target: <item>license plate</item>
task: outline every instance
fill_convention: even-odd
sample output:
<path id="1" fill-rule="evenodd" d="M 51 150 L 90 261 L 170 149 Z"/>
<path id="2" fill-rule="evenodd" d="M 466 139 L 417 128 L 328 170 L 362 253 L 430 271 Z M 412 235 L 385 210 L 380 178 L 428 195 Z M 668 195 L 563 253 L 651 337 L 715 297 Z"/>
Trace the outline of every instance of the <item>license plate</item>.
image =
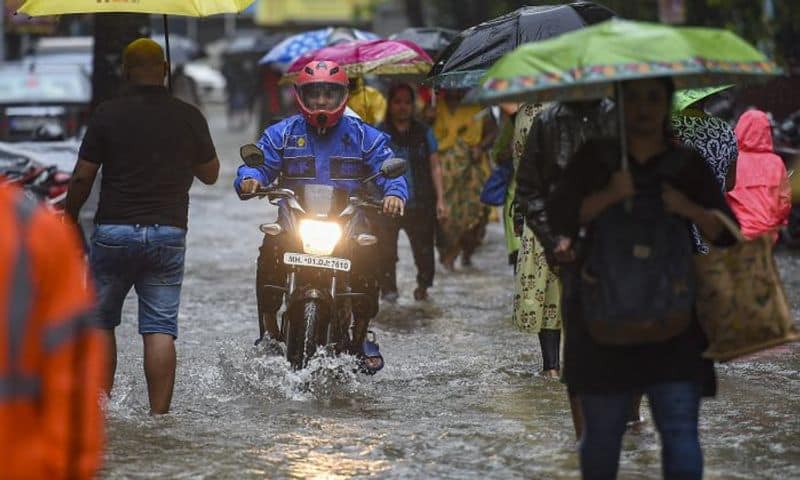
<path id="1" fill-rule="evenodd" d="M 291 265 L 300 266 L 321 268 L 349 272 L 351 268 L 351 260 L 332 257 L 324 257 L 305 254 L 285 252 L 283 260 L 284 260 L 284 264 Z"/>
<path id="2" fill-rule="evenodd" d="M 40 124 L 46 123 L 43 118 L 20 117 L 15 118 L 10 118 L 9 126 L 11 130 L 16 131 L 31 131 L 36 129 Z"/>

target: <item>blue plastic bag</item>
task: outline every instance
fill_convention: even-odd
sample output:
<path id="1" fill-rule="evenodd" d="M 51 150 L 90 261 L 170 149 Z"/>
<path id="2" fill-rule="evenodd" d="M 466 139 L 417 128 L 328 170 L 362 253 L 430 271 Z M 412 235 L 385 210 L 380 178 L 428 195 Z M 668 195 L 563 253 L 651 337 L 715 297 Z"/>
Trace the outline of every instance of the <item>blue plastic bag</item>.
<path id="1" fill-rule="evenodd" d="M 500 206 L 504 205 L 507 193 L 513 173 L 513 166 L 506 164 L 501 164 L 494 169 L 484 185 L 480 198 L 482 203 L 492 206 Z"/>

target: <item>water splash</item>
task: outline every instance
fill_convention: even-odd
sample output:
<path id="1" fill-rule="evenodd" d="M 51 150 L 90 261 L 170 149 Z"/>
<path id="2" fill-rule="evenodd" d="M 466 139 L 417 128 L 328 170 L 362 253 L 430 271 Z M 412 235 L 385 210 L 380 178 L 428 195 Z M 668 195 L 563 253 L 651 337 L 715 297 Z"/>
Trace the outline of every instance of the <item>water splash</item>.
<path id="1" fill-rule="evenodd" d="M 273 399 L 286 399 L 300 401 L 337 399 L 350 396 L 360 391 L 362 376 L 357 373 L 357 359 L 349 355 L 333 355 L 323 349 L 310 359 L 306 368 L 295 371 L 284 357 L 284 345 L 273 342 L 265 342 L 257 347 L 244 347 L 230 343 L 220 349 L 218 364 L 222 374 L 223 389 L 249 395 L 257 395 Z"/>

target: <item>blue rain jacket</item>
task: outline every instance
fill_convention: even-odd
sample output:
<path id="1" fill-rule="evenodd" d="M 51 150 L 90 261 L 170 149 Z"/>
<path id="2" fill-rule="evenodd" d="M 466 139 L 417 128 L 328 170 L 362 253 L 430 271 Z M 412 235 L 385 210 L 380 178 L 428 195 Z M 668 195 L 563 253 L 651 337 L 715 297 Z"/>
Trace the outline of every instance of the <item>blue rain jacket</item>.
<path id="1" fill-rule="evenodd" d="M 395 156 L 389 145 L 389 136 L 356 118 L 345 116 L 323 135 L 318 134 L 316 128 L 309 126 L 302 115 L 294 115 L 269 127 L 265 130 L 257 144 L 264 154 L 264 165 L 256 168 L 243 165 L 238 168 L 234 186 L 238 194 L 243 178 L 252 178 L 267 186 L 280 177 L 280 186 L 291 189 L 307 184 L 321 184 L 334 186 L 352 193 L 361 185 L 361 179 L 379 171 L 381 164 L 386 160 Z M 375 182 L 384 196 L 395 196 L 407 201 L 408 189 L 404 176 L 389 180 L 380 175 Z"/>

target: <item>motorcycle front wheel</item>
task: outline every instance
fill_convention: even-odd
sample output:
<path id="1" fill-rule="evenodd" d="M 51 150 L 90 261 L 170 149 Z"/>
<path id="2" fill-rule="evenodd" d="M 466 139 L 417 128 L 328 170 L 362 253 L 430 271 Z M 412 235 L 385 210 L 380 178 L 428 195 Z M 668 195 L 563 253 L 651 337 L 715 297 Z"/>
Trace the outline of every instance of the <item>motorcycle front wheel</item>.
<path id="1" fill-rule="evenodd" d="M 318 300 L 310 299 L 305 302 L 302 309 L 298 309 L 295 314 L 290 316 L 285 337 L 286 347 L 286 357 L 294 369 L 303 369 L 315 353 L 318 345 L 323 345 L 327 336 L 322 324 L 321 306 Z"/>

